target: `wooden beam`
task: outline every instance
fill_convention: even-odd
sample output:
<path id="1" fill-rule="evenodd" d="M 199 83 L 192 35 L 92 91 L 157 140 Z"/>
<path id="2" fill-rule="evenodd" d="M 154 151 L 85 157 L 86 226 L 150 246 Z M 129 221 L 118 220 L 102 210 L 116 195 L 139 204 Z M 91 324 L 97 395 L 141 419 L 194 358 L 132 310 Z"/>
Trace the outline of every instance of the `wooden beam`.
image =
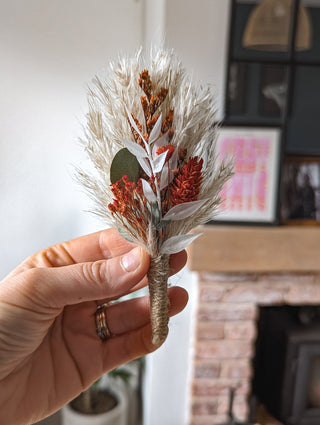
<path id="1" fill-rule="evenodd" d="M 303 272 L 320 271 L 320 226 L 283 226 L 275 227 L 208 225 L 195 229 L 204 233 L 188 248 L 189 260 L 188 265 L 191 270 L 215 272 Z"/>

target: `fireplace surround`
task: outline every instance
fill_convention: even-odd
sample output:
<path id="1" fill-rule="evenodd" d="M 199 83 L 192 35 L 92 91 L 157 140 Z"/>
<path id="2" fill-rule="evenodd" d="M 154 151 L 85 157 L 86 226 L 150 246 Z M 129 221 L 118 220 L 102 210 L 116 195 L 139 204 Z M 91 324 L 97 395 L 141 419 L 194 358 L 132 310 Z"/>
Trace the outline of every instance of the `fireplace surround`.
<path id="1" fill-rule="evenodd" d="M 274 417 L 286 424 L 295 425 L 319 425 L 320 419 L 320 312 L 318 307 L 308 306 L 278 306 L 274 307 L 261 307 L 258 324 L 258 334 L 254 362 L 254 370 L 252 388 L 252 392 Z"/>
<path id="2" fill-rule="evenodd" d="M 250 398 L 253 392 L 253 362 L 256 357 L 256 346 L 258 331 L 258 322 L 262 307 L 283 306 L 320 306 L 320 230 L 316 227 L 266 227 L 232 226 L 206 226 L 201 229 L 205 234 L 195 242 L 189 252 L 190 259 L 189 264 L 190 269 L 196 271 L 198 276 L 199 298 L 195 334 L 195 345 L 194 350 L 190 425 L 211 425 L 222 424 L 227 420 L 228 402 L 230 388 L 235 388 L 234 415 L 240 421 L 246 420 L 249 414 Z"/>

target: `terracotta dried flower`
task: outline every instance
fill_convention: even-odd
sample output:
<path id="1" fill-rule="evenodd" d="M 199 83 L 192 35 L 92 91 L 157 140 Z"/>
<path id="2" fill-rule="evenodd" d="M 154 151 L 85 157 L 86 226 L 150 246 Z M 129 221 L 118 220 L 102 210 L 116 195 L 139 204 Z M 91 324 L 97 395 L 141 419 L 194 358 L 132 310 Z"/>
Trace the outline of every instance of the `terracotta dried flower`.
<path id="1" fill-rule="evenodd" d="M 110 73 L 105 81 L 95 78 L 93 87 L 89 93 L 89 110 L 83 144 L 96 170 L 96 174 L 90 175 L 84 172 L 79 172 L 81 182 L 86 187 L 96 203 L 96 213 L 101 216 L 112 226 L 116 226 L 124 237 L 143 246 L 151 254 L 151 266 L 148 274 L 151 303 L 151 319 L 154 344 L 159 344 L 166 338 L 168 318 L 167 284 L 169 273 L 169 255 L 183 249 L 199 235 L 189 234 L 191 229 L 212 219 L 220 202 L 219 194 L 224 183 L 232 174 L 231 162 L 218 162 L 215 153 L 215 100 L 210 87 L 198 84 L 189 77 L 172 52 L 162 51 L 150 55 L 149 60 L 143 60 L 141 53 L 130 59 L 124 58 L 117 64 L 110 64 Z"/>

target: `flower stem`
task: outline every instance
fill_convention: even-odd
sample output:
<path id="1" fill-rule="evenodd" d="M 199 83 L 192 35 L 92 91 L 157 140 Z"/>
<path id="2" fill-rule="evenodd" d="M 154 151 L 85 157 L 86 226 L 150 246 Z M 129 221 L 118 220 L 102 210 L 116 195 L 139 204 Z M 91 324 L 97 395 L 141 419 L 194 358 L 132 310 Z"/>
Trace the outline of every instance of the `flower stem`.
<path id="1" fill-rule="evenodd" d="M 167 284 L 170 270 L 169 265 L 169 255 L 160 255 L 151 258 L 150 266 L 148 274 L 150 301 L 150 311 L 152 331 L 152 343 L 155 345 L 159 345 L 165 341 L 167 335 L 168 319 L 168 312 L 169 302 L 167 294 Z"/>

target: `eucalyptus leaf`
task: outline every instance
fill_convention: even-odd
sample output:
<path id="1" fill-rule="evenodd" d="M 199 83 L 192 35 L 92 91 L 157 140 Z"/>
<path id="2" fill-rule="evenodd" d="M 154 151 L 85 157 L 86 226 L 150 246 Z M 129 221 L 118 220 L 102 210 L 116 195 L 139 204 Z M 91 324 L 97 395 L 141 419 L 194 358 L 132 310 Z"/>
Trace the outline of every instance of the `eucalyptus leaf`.
<path id="1" fill-rule="evenodd" d="M 147 208 L 149 213 L 152 218 L 152 222 L 156 229 L 161 219 L 161 214 L 159 210 L 157 202 L 153 202 L 150 206 L 150 204 L 147 204 Z"/>
<path id="2" fill-rule="evenodd" d="M 156 229 L 159 230 L 160 230 L 165 227 L 169 225 L 172 222 L 169 220 L 162 220 L 156 225 Z"/>
<path id="3" fill-rule="evenodd" d="M 135 183 L 139 180 L 140 170 L 140 166 L 136 156 L 131 153 L 127 148 L 124 148 L 118 151 L 113 159 L 110 169 L 110 179 L 111 183 L 115 183 L 120 180 L 121 180 L 124 175 L 127 175 L 130 181 Z"/>
<path id="4" fill-rule="evenodd" d="M 160 249 L 160 254 L 168 254 L 170 255 L 181 251 L 184 249 L 192 242 L 202 234 L 192 234 L 190 235 L 183 235 L 173 236 L 165 241 L 162 245 Z"/>
<path id="5" fill-rule="evenodd" d="M 161 214 L 159 210 L 158 205 L 155 201 L 153 204 L 152 202 L 152 220 L 154 225 L 157 226 L 161 219 Z"/>
<path id="6" fill-rule="evenodd" d="M 117 226 L 117 229 L 120 235 L 126 240 L 131 243 L 135 242 L 133 238 L 131 237 L 130 236 L 124 229 L 119 226 Z"/>

